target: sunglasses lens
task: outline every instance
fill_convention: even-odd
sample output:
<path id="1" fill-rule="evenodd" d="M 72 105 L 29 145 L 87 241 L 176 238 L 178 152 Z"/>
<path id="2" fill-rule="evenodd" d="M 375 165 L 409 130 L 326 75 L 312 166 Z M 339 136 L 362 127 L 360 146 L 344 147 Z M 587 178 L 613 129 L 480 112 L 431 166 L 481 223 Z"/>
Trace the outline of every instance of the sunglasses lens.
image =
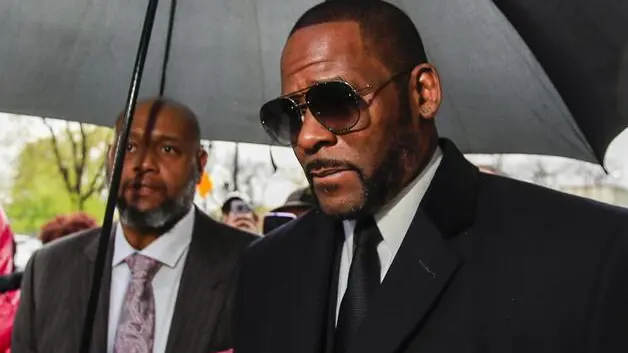
<path id="1" fill-rule="evenodd" d="M 260 118 L 263 126 L 269 135 L 278 143 L 284 145 L 290 145 L 292 141 L 296 139 L 301 127 L 301 113 L 299 108 L 289 99 L 283 98 L 279 98 L 264 104 L 260 110 Z"/>
<path id="2" fill-rule="evenodd" d="M 334 132 L 340 132 L 352 128 L 357 122 L 359 118 L 359 97 L 353 88 L 348 83 L 332 81 L 320 83 L 310 89 L 306 95 L 306 97 L 310 111 L 322 125 Z"/>

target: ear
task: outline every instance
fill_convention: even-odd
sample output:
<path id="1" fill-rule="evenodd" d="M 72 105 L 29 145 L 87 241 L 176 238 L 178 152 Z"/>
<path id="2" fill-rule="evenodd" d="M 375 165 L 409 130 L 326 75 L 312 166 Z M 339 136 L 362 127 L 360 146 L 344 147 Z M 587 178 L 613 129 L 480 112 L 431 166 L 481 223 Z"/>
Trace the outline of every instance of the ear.
<path id="1" fill-rule="evenodd" d="M 427 62 L 416 66 L 411 72 L 409 84 L 410 94 L 413 108 L 421 118 L 430 120 L 434 119 L 437 112 L 441 105 L 442 95 L 440 79 L 437 71 L 435 67 Z"/>
<path id="2" fill-rule="evenodd" d="M 205 170 L 206 165 L 208 160 L 208 155 L 207 151 L 203 148 L 201 147 L 198 152 L 197 159 L 197 168 L 200 176 L 201 175 L 202 175 Z"/>

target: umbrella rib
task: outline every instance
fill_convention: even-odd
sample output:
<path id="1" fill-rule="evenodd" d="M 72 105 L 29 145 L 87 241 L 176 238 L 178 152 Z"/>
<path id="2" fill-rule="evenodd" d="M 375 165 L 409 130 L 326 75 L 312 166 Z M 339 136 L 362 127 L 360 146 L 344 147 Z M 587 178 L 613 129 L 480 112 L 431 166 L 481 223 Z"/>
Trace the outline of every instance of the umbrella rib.
<path id="1" fill-rule="evenodd" d="M 573 131 L 580 141 L 582 145 L 579 145 L 568 139 L 565 133 L 554 125 L 541 114 L 537 112 L 533 112 L 533 116 L 551 129 L 555 133 L 561 137 L 567 144 L 593 157 L 597 160 L 598 159 L 596 154 L 582 132 L 573 115 L 565 103 L 562 97 L 555 88 L 549 77 L 531 49 L 527 45 L 514 26 L 508 21 L 514 32 L 526 46 L 532 59 L 537 62 L 540 69 L 543 73 L 548 78 L 550 86 L 543 80 L 537 78 L 537 80 L 547 96 L 552 96 L 556 95 L 567 109 L 569 115 L 565 115 L 564 112 L 560 111 L 561 115 L 566 121 L 570 122 L 568 125 Z M 530 73 L 535 72 L 529 60 L 524 57 L 523 63 L 527 66 Z M 505 42 L 508 45 L 514 50 L 516 48 L 508 37 L 504 36 Z M 586 146 L 586 150 L 582 150 L 582 146 Z M 498 9 L 499 13 L 503 15 L 502 11 Z M 603 165 L 603 160 L 599 162 Z"/>
<path id="2" fill-rule="evenodd" d="M 257 7 L 256 1 L 252 1 L 252 4 L 254 12 L 254 16 L 256 24 L 258 30 L 256 31 L 257 35 L 257 44 L 258 44 L 257 48 L 259 55 L 260 60 L 258 61 L 259 63 L 261 75 L 260 76 L 261 86 L 260 92 L 262 92 L 262 100 L 266 99 L 265 98 L 264 90 L 266 86 L 265 85 L 265 75 L 263 61 L 262 39 L 261 34 L 261 28 L 260 23 L 258 5 Z"/>
<path id="3" fill-rule="evenodd" d="M 594 156 L 597 160 L 597 156 L 587 139 L 586 139 L 572 113 L 567 106 L 569 114 L 568 116 L 561 112 L 566 121 L 571 122 L 568 124 L 580 141 L 582 145 L 577 145 L 572 141 L 567 138 L 565 133 L 560 129 L 559 129 L 548 120 L 544 118 L 541 114 L 536 113 L 532 114 L 539 120 L 551 127 L 553 131 L 560 135 L 565 142 L 569 144 L 575 148 L 579 149 L 583 146 L 587 146 L 587 150 L 582 152 L 586 152 Z M 547 95 L 552 95 L 553 90 L 546 86 L 543 81 L 539 80 L 541 84 Z M 564 102 L 559 93 L 558 97 Z M 603 160 L 599 162 L 603 165 Z"/>
<path id="4" fill-rule="evenodd" d="M 172 38 L 175 18 L 177 5 L 177 0 L 171 0 L 170 4 L 170 8 L 168 25 L 165 45 L 164 50 L 164 55 L 162 64 L 159 91 L 159 95 L 162 96 L 164 95 L 166 83 L 167 74 L 167 70 L 169 62 L 171 47 Z"/>

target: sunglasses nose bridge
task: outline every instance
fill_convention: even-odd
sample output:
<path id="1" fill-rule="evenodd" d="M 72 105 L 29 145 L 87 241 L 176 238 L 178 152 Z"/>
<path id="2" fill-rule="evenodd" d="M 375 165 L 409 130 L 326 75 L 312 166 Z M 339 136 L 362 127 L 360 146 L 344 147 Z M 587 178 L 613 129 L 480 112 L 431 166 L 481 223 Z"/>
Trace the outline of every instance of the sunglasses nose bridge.
<path id="1" fill-rule="evenodd" d="M 302 123 L 303 122 L 305 118 L 305 116 L 308 112 L 309 111 L 309 107 L 307 102 L 303 102 L 301 103 L 295 102 L 296 107 L 300 113 L 300 118 Z"/>

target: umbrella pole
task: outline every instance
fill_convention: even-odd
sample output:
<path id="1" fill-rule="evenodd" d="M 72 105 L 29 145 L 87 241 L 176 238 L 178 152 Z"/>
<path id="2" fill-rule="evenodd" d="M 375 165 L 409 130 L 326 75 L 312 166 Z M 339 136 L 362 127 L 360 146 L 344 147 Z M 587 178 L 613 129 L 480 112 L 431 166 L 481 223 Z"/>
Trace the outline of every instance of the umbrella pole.
<path id="1" fill-rule="evenodd" d="M 144 67 L 158 4 L 158 0 L 149 0 L 139 43 L 132 76 L 122 125 L 116 145 L 115 157 L 103 223 L 101 231 L 89 298 L 81 340 L 79 353 L 89 353 L 94 323 L 99 301 L 99 297 L 109 243 L 111 238 L 114 212 L 117 199 L 125 152 L 139 91 Z"/>

